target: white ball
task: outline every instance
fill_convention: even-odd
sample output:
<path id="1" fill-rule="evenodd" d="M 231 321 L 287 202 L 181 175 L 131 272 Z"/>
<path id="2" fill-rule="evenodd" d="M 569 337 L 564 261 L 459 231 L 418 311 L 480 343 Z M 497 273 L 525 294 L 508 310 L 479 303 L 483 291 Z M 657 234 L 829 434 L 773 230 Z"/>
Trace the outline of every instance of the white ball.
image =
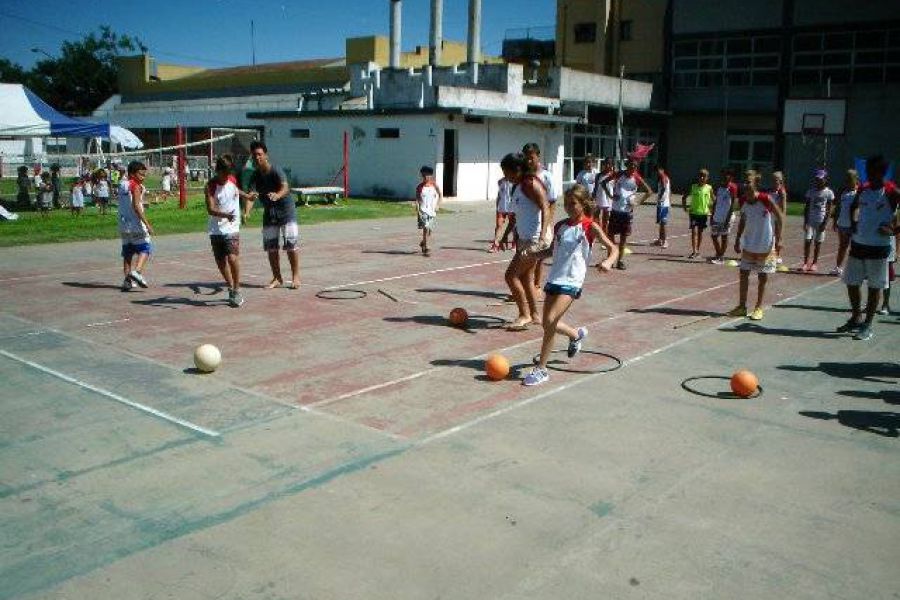
<path id="1" fill-rule="evenodd" d="M 204 344 L 197 347 L 194 352 L 194 362 L 197 369 L 202 372 L 209 373 L 215 371 L 221 363 L 221 354 L 218 348 L 211 344 Z"/>

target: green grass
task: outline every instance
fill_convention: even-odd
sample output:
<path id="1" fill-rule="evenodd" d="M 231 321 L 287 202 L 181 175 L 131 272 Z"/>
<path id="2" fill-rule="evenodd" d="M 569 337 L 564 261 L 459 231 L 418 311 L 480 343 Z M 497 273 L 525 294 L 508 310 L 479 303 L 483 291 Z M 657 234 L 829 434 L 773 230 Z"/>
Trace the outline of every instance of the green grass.
<path id="1" fill-rule="evenodd" d="M 118 238 L 116 211 L 112 209 L 106 216 L 99 215 L 95 207 L 85 207 L 81 217 L 73 217 L 69 211 L 64 209 L 55 210 L 43 218 L 39 212 L 19 212 L 20 218 L 15 221 L 0 221 L 0 247 L 102 239 Z M 301 226 L 325 222 L 395 217 L 415 218 L 414 208 L 407 202 L 351 198 L 347 200 L 341 200 L 339 206 L 319 204 L 296 208 Z M 205 203 L 200 193 L 189 194 L 187 209 L 179 210 L 175 199 L 167 203 L 147 206 L 147 215 L 154 229 L 154 236 L 206 231 L 207 217 Z M 261 227 L 262 213 L 257 207 L 246 227 L 257 228 Z"/>

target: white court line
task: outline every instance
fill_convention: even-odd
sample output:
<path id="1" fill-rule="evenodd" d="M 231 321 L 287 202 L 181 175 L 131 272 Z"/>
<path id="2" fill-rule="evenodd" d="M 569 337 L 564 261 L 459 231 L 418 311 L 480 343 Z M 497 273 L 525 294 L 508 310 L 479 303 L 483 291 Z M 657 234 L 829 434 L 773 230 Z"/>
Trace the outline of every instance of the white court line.
<path id="1" fill-rule="evenodd" d="M 329 398 L 308 404 L 312 408 L 316 408 L 370 392 L 396 385 L 419 378 L 423 376 L 454 365 L 447 365 L 427 369 L 389 381 L 369 386 Z M 738 281 L 731 281 L 693 292 L 642 308 L 631 309 L 605 317 L 599 320 L 584 324 L 588 326 L 594 326 L 645 311 L 663 307 L 689 298 L 725 287 L 735 285 Z M 537 337 L 511 345 L 491 350 L 481 354 L 454 362 L 462 363 L 487 357 L 489 354 L 507 351 L 541 341 L 543 337 Z"/>
<path id="2" fill-rule="evenodd" d="M 86 324 L 85 327 L 96 327 L 116 324 L 130 321 L 130 318 L 122 318 L 122 319 L 100 322 Z"/>
<path id="3" fill-rule="evenodd" d="M 94 392 L 120 403 L 160 418 L 180 426 L 210 437 L 219 437 L 220 433 L 179 418 L 167 413 L 125 398 L 107 390 L 92 385 L 11 353 L 4 350 L 0 350 L 1 355 L 72 384 Z"/>
<path id="4" fill-rule="evenodd" d="M 503 259 L 499 260 L 491 261 L 432 270 L 376 279 L 329 286 L 322 289 L 329 290 L 341 288 L 346 288 L 384 282 L 429 275 L 440 273 L 467 269 L 508 262 L 512 259 Z"/>
<path id="5" fill-rule="evenodd" d="M 424 445 L 467 429 L 473 426 L 495 418 L 556 394 L 606 374 L 607 373 L 594 373 L 575 380 L 534 396 L 483 415 L 445 430 L 438 432 L 419 441 L 415 445 Z M 717 327 L 704 330 L 623 361 L 623 368 L 632 365 L 645 359 L 666 351 L 705 335 L 713 331 L 717 331 L 737 322 L 745 320 L 743 318 L 736 318 L 723 323 Z M 809 293 L 840 282 L 839 278 L 805 290 L 799 293 L 775 303 L 773 306 L 783 304 Z"/>

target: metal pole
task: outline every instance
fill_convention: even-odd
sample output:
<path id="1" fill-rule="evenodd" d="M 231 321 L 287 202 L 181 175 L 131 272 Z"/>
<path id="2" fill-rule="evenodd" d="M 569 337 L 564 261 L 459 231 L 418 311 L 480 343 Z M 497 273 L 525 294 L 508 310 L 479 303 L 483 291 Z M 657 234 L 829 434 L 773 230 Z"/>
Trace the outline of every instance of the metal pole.
<path id="1" fill-rule="evenodd" d="M 349 180 L 349 133 L 345 131 L 343 135 L 343 177 L 344 197 L 348 198 L 350 193 Z"/>
<path id="2" fill-rule="evenodd" d="M 443 0 L 431 0 L 431 7 L 430 45 L 429 50 L 429 64 L 435 67 L 439 66 L 441 61 L 443 35 L 442 37 L 442 24 Z"/>
<path id="3" fill-rule="evenodd" d="M 468 39 L 467 62 L 478 64 L 481 60 L 481 44 L 480 40 L 481 26 L 481 17 L 482 13 L 481 6 L 481 0 L 470 0 L 469 4 L 468 23 Z"/>
<path id="4" fill-rule="evenodd" d="M 618 103 L 616 131 L 616 143 L 615 154 L 616 168 L 620 170 L 623 166 L 622 162 L 623 154 L 623 128 L 624 124 L 623 109 L 623 91 L 624 65 L 621 65 L 620 69 Z"/>
<path id="5" fill-rule="evenodd" d="M 179 124 L 176 129 L 176 145 L 180 145 L 177 151 L 177 164 L 179 188 L 179 209 L 185 209 L 187 197 L 186 190 L 187 181 L 184 173 L 186 162 L 185 149 L 183 145 L 185 142 L 185 131 Z"/>

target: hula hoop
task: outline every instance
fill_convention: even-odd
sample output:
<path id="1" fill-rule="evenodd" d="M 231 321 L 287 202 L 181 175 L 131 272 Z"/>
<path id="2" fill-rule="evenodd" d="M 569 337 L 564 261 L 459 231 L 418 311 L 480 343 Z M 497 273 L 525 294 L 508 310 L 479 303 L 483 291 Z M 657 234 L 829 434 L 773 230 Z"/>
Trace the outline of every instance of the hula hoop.
<path id="1" fill-rule="evenodd" d="M 325 289 L 321 290 L 314 295 L 318 298 L 328 300 L 353 300 L 365 298 L 367 296 L 367 292 L 363 290 L 353 289 L 345 288 L 347 289 Z"/>
<path id="2" fill-rule="evenodd" d="M 622 368 L 624 362 L 619 358 L 614 355 L 598 351 L 586 350 L 581 350 L 579 354 L 589 354 L 608 358 L 616 363 L 613 367 L 592 370 L 568 368 L 558 365 L 568 365 L 569 363 L 560 360 L 552 361 L 548 361 L 547 368 L 555 371 L 579 374 L 600 374 L 612 372 Z M 532 360 L 533 364 L 538 364 L 540 361 L 540 354 L 534 356 Z M 559 349 L 551 351 L 551 354 L 556 354 L 564 351 Z"/>
<path id="3" fill-rule="evenodd" d="M 691 383 L 699 380 L 712 379 L 730 381 L 730 377 L 722 376 L 697 376 L 685 379 L 681 383 L 681 387 L 686 391 L 699 396 L 717 399 L 755 399 L 760 397 L 764 391 L 762 386 L 758 385 L 756 393 L 747 397 L 740 396 L 730 391 L 716 393 L 714 394 L 701 391 L 691 387 Z"/>

